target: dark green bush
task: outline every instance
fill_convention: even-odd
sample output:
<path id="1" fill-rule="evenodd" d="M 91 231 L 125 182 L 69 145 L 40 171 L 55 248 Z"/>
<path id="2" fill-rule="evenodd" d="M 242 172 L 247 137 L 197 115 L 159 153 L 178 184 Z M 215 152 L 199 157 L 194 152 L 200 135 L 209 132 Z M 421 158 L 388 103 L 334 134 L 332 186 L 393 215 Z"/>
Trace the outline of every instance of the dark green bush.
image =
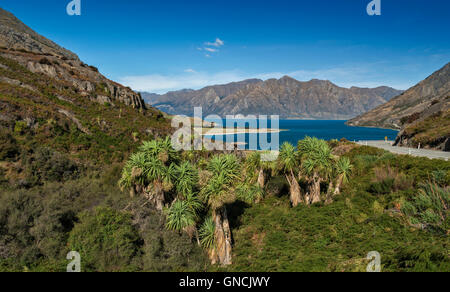
<path id="1" fill-rule="evenodd" d="M 108 208 L 98 208 L 91 212 L 83 212 L 80 216 L 80 223 L 76 224 L 69 237 L 69 248 L 80 253 L 82 262 L 82 267 L 83 271 L 121 271 L 129 269 L 129 265 L 133 262 L 133 258 L 138 254 L 139 248 L 139 238 L 138 233 L 132 223 L 131 215 Z"/>
<path id="2" fill-rule="evenodd" d="M 184 233 L 169 231 L 165 228 L 165 218 L 157 211 L 149 207 L 142 207 L 142 203 L 137 202 L 133 202 L 132 211 L 133 209 L 133 217 L 134 221 L 139 228 L 140 235 L 143 240 L 142 253 L 141 262 L 142 260 L 142 270 L 154 272 L 195 271 L 204 271 L 208 264 L 208 260 L 203 250 Z"/>
<path id="3" fill-rule="evenodd" d="M 42 147 L 37 149 L 27 160 L 27 164 L 30 172 L 31 180 L 36 183 L 41 183 L 45 181 L 55 182 L 56 181 L 66 181 L 70 179 L 74 179 L 79 178 L 80 170 L 76 163 L 72 161 L 65 156 L 46 147 Z"/>
<path id="4" fill-rule="evenodd" d="M 19 149 L 16 141 L 10 133 L 5 129 L 0 127 L 0 161 L 5 160 L 14 160 L 14 159 L 19 153 Z"/>
<path id="5" fill-rule="evenodd" d="M 35 194 L 31 194 L 24 191 L 20 191 L 12 193 L 4 194 L 0 197 L 0 259 L 15 258 L 18 265 L 26 265 L 34 263 L 41 256 L 35 244 L 34 239 L 30 232 L 33 227 L 33 223 L 42 210 L 42 206 Z"/>
<path id="6" fill-rule="evenodd" d="M 380 182 L 375 182 L 371 184 L 368 190 L 370 193 L 380 195 L 385 194 L 389 194 L 393 189 L 395 180 L 393 179 L 386 179 Z"/>

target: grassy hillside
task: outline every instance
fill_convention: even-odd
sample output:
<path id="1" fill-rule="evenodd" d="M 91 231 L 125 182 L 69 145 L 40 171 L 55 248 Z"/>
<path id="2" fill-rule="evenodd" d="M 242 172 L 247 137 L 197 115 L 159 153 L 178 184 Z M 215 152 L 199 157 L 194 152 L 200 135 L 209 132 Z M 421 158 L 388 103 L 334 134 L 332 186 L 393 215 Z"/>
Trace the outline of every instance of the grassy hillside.
<path id="1" fill-rule="evenodd" d="M 365 271 L 368 262 L 365 258 L 370 251 L 377 251 L 382 255 L 382 271 L 450 271 L 449 243 L 450 222 L 447 209 L 445 222 L 437 228 L 429 226 L 428 230 L 422 230 L 427 219 L 424 213 L 409 216 L 405 212 L 408 202 L 413 202 L 419 194 L 420 185 L 427 182 L 434 176 L 440 185 L 448 187 L 450 182 L 450 166 L 448 162 L 401 156 L 396 156 L 363 146 L 348 153 L 356 167 L 354 175 L 340 197 L 333 203 L 329 205 L 300 206 L 294 209 L 289 208 L 289 202 L 286 191 L 288 187 L 284 181 L 278 178 L 273 179 L 269 184 L 270 194 L 262 204 L 238 210 L 234 219 L 235 261 L 228 271 Z"/>
<path id="2" fill-rule="evenodd" d="M 382 256 L 383 271 L 450 271 L 449 244 L 450 162 L 398 156 L 374 148 L 357 146 L 347 142 L 340 143 L 330 142 L 334 154 L 348 158 L 353 167 L 348 183 L 343 185 L 342 193 L 334 198 L 310 205 L 301 204 L 292 208 L 289 196 L 289 186 L 284 176 L 275 172 L 264 188 L 264 197 L 250 190 L 240 193 L 241 181 L 252 181 L 251 166 L 254 161 L 251 153 L 237 160 L 242 166 L 240 178 L 236 180 L 237 190 L 228 182 L 219 186 L 228 190 L 215 201 L 204 201 L 205 205 L 218 206 L 225 203 L 232 233 L 233 247 L 232 265 L 225 267 L 210 264 L 208 258 L 217 242 L 205 226 L 211 213 L 205 208 L 195 220 L 190 210 L 177 209 L 179 204 L 200 202 L 188 193 L 199 188 L 198 196 L 202 201 L 215 180 L 208 165 L 216 165 L 218 156 L 212 156 L 207 152 L 161 153 L 156 156 L 162 161 L 173 161 L 182 168 L 185 178 L 191 170 L 184 165 L 192 165 L 199 169 L 200 180 L 189 188 L 185 183 L 179 184 L 180 171 L 170 184 L 164 184 L 167 199 L 185 188 L 188 192 L 161 212 L 157 210 L 145 192 L 130 198 L 127 189 L 121 190 L 116 186 L 122 174 L 122 182 L 127 173 L 127 167 L 122 171 L 122 164 L 102 167 L 101 171 L 81 168 L 54 151 L 37 151 L 25 165 L 40 179 L 32 186 L 8 184 L 0 172 L 0 179 L 7 187 L 0 190 L 0 271 L 64 271 L 67 264 L 65 254 L 72 249 L 82 253 L 84 271 L 364 271 L 367 265 L 366 254 L 377 250 Z M 203 250 L 197 245 L 195 233 L 183 224 L 193 224 L 198 227 Z M 133 169 L 135 183 L 143 183 L 140 170 Z M 303 194 L 308 188 L 309 182 L 303 178 L 298 181 Z M 321 198 L 327 197 L 328 182 L 322 182 Z M 154 149 L 150 142 L 139 149 Z M 236 192 L 235 200 L 228 196 Z M 176 221 L 183 218 L 194 221 Z"/>
<path id="3" fill-rule="evenodd" d="M 107 103 L 103 104 L 90 101 L 86 96 L 81 96 L 78 90 L 70 84 L 50 78 L 46 75 L 33 73 L 28 70 L 13 60 L 0 57 L 0 75 L 2 79 L 0 83 L 0 101 L 1 117 L 0 122 L 4 132 L 9 132 L 14 138 L 17 144 L 29 149 L 41 146 L 49 145 L 55 150 L 66 153 L 78 160 L 104 160 L 108 163 L 114 161 L 122 161 L 128 152 L 132 151 L 139 140 L 151 138 L 169 133 L 170 127 L 167 121 L 159 111 L 152 109 L 138 111 L 130 107 L 120 103 L 113 105 Z"/>
<path id="4" fill-rule="evenodd" d="M 446 110 L 444 111 L 440 111 L 430 116 L 425 119 L 409 125 L 405 128 L 399 138 L 405 141 L 408 141 L 408 145 L 413 147 L 424 146 L 435 148 L 444 143 L 449 139 L 450 135 L 450 110 Z M 441 148 L 445 151 L 450 151 L 450 143 L 447 142 L 447 144 Z"/>
<path id="5" fill-rule="evenodd" d="M 100 103 L 85 96 L 69 82 L 54 79 L 44 74 L 31 72 L 13 59 L 0 57 L 0 271 L 65 271 L 67 263 L 66 254 L 71 250 L 68 244 L 80 235 L 93 248 L 91 262 L 83 266 L 83 271 L 114 271 L 151 270 L 160 271 L 187 270 L 201 270 L 206 260 L 201 250 L 191 243 L 188 235 L 165 231 L 162 215 L 143 204 L 142 198 L 131 199 L 117 185 L 124 162 L 143 140 L 167 135 L 171 130 L 170 125 L 161 112 L 152 108 L 138 110 L 119 102 L 114 104 Z M 115 252 L 115 248 L 122 245 L 132 250 L 121 258 Z M 8 50 L 8 55 L 17 54 L 33 58 L 45 58 L 26 52 L 16 52 Z M 112 224 L 119 226 L 114 231 L 108 227 Z"/>

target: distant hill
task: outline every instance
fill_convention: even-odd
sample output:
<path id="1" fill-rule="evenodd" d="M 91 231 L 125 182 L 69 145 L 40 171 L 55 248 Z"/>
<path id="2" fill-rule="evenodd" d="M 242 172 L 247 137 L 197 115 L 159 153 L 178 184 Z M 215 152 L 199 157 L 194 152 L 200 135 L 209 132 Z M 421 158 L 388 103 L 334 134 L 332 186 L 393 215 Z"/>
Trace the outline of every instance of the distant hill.
<path id="1" fill-rule="evenodd" d="M 205 115 L 214 114 L 222 115 L 233 114 L 279 115 L 283 118 L 314 119 L 350 119 L 383 103 L 403 92 L 389 87 L 380 87 L 371 89 L 353 87 L 349 89 L 340 87 L 328 81 L 314 80 L 307 82 L 301 82 L 286 76 L 278 80 L 272 79 L 265 81 L 254 79 L 222 85 L 209 86 L 199 90 L 186 90 L 171 92 L 163 95 L 143 94 L 144 98 L 154 106 L 170 114 L 177 114 L 192 115 L 194 107 L 202 106 Z"/>
<path id="2" fill-rule="evenodd" d="M 415 147 L 419 146 L 433 148 L 450 151 L 450 62 L 442 68 L 415 86 L 405 92 L 399 96 L 367 113 L 349 121 L 348 124 L 354 126 L 379 127 L 397 129 L 401 130 L 396 142 L 397 145 Z"/>

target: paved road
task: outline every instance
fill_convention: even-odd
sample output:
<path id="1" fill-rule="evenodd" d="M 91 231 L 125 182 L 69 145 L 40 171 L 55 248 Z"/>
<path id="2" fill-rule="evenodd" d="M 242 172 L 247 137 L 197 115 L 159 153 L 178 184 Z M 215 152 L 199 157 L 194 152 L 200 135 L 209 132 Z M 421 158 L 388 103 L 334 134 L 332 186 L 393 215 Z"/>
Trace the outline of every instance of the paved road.
<path id="1" fill-rule="evenodd" d="M 432 159 L 442 159 L 448 161 L 450 160 L 450 152 L 436 151 L 435 150 L 417 149 L 402 147 L 396 147 L 392 146 L 394 142 L 392 141 L 361 141 L 356 144 L 369 146 L 383 149 L 395 154 L 411 155 L 418 157 L 426 157 Z"/>

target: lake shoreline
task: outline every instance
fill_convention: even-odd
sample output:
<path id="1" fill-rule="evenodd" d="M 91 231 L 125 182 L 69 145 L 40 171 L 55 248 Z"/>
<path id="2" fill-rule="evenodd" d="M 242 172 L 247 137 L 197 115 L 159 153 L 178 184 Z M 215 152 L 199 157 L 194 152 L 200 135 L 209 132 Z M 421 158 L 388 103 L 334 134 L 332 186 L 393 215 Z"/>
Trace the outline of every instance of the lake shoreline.
<path id="1" fill-rule="evenodd" d="M 289 131 L 288 129 L 267 129 L 269 128 L 261 129 L 255 129 L 235 128 L 204 128 L 203 127 L 201 136 L 223 136 L 230 135 L 251 134 L 272 134 L 284 132 Z"/>

